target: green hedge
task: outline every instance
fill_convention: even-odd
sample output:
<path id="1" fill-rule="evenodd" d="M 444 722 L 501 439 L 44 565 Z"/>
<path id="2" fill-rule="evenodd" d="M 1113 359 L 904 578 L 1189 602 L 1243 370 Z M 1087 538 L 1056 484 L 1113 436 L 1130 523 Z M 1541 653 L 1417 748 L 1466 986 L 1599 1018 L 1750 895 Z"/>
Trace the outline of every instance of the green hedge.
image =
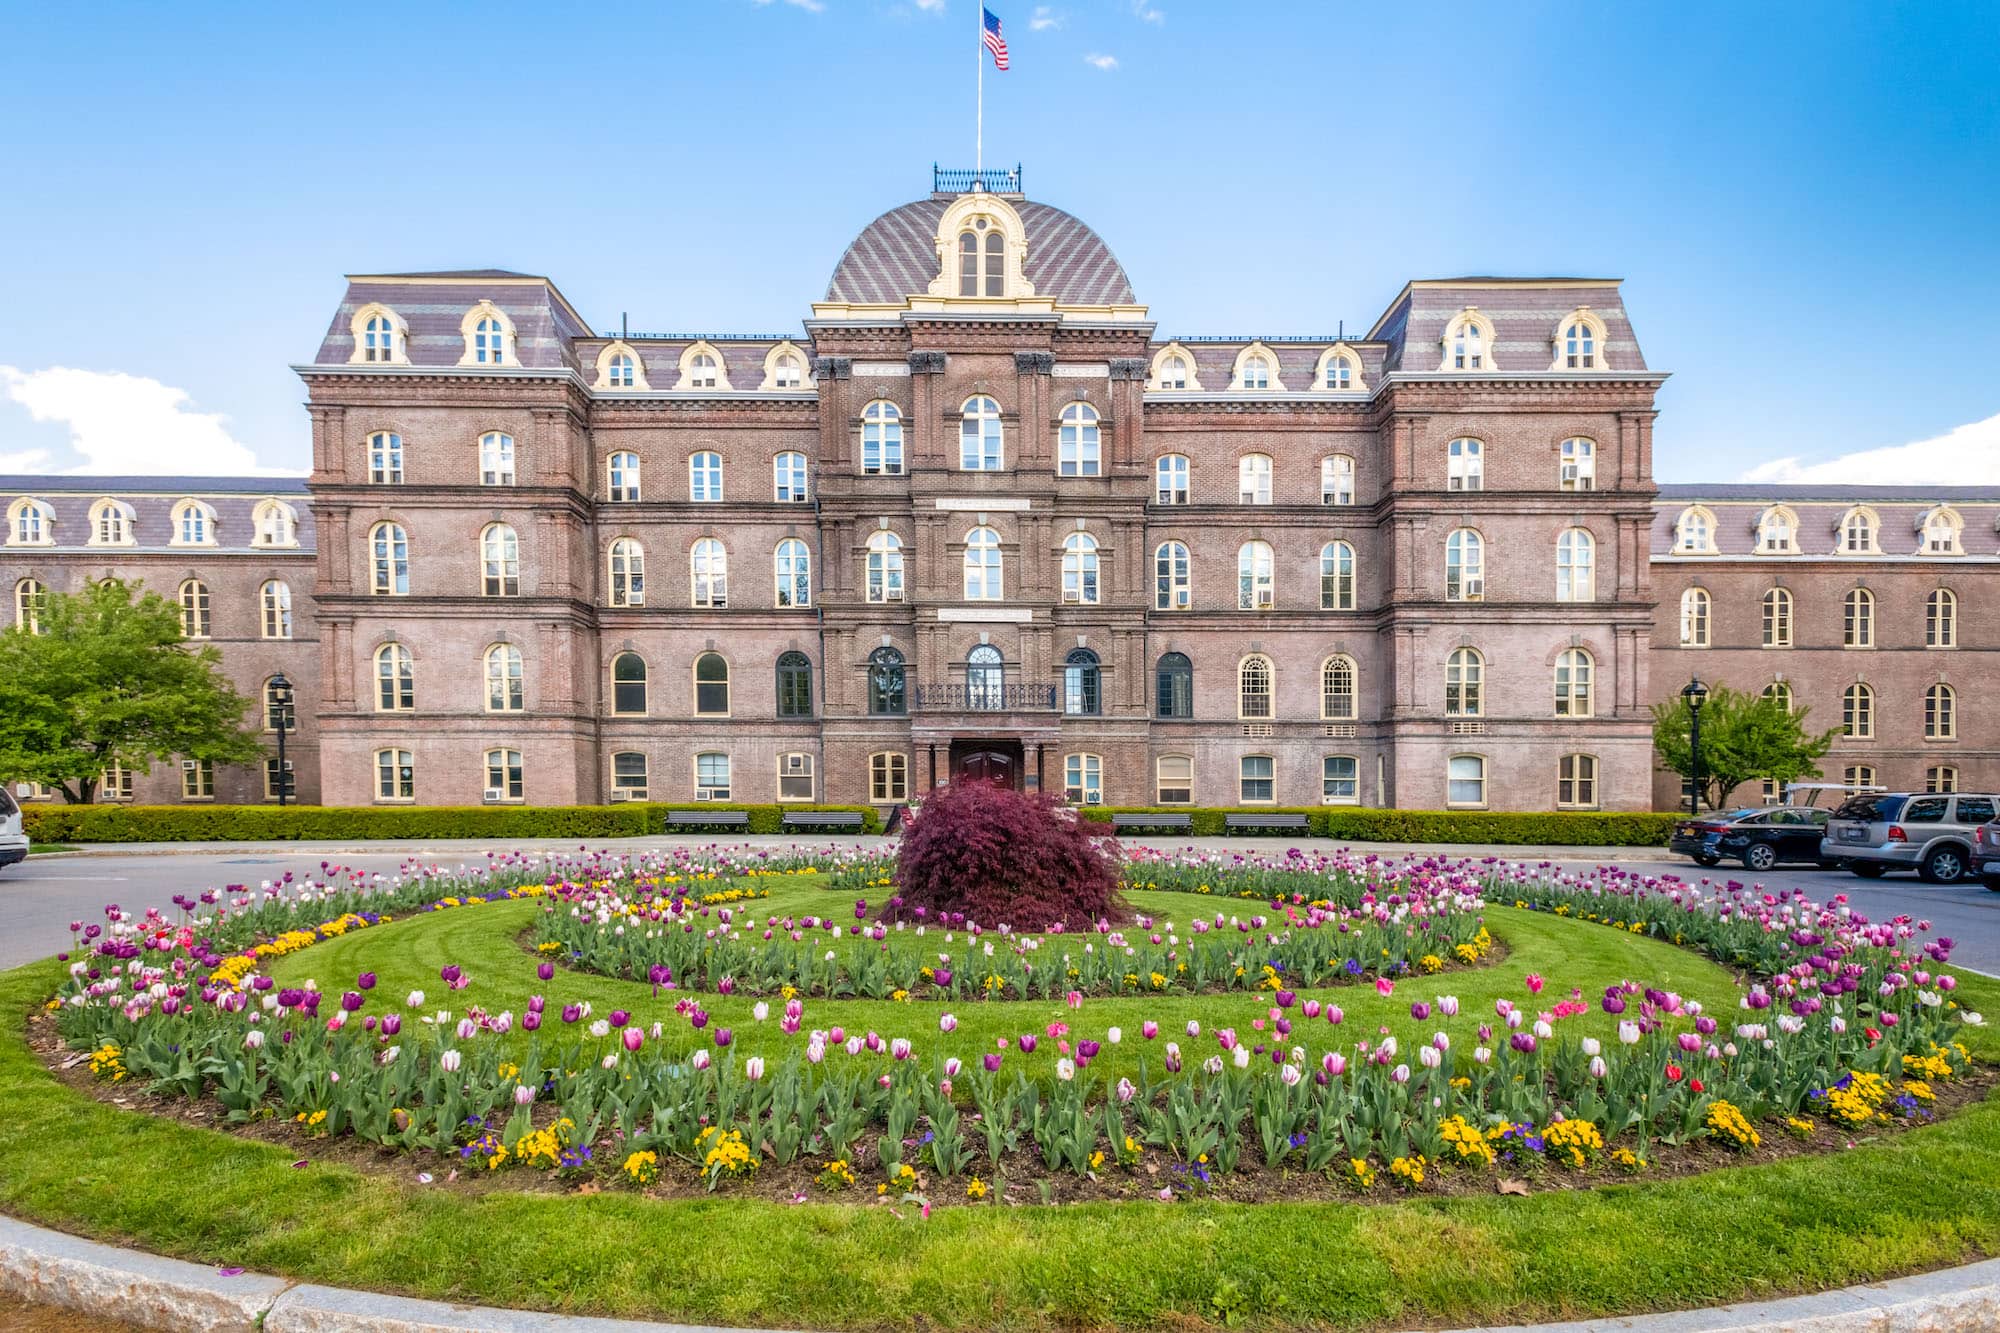
<path id="1" fill-rule="evenodd" d="M 722 805 L 687 807 L 635 803 L 605 806 L 360 807 L 187 805 L 179 806 L 71 805 L 23 806 L 25 830 L 36 842 L 86 843 L 563 837 L 568 838 L 634 837 L 664 832 L 668 808 L 748 812 L 748 832 L 777 834 L 786 810 L 861 812 L 867 832 L 880 829 L 877 812 L 866 806 Z"/>
<path id="2" fill-rule="evenodd" d="M 1225 831 L 1225 816 L 1232 814 L 1299 814 L 1307 816 L 1309 836 L 1364 842 L 1650 847 L 1664 846 L 1678 817 L 1672 814 L 1564 812 L 1514 813 L 1313 807 L 1224 809 L 1159 806 L 1127 807 L 1092 806 L 1080 810 L 1085 819 L 1107 823 L 1114 813 L 1164 813 L 1190 816 L 1192 836 L 1222 836 Z M 1293 830 L 1268 830 L 1268 834 L 1298 836 Z"/>

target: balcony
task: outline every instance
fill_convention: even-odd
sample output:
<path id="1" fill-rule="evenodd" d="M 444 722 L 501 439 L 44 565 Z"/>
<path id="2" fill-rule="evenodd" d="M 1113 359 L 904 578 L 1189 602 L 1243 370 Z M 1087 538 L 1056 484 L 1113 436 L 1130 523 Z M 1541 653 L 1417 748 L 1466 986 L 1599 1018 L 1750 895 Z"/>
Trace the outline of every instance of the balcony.
<path id="1" fill-rule="evenodd" d="M 916 685 L 916 708 L 921 712 L 1015 713 L 1030 712 L 1055 712 L 1058 706 L 1058 688 L 1053 684 L 1025 684 L 1021 683 L 979 684 L 952 683 Z"/>

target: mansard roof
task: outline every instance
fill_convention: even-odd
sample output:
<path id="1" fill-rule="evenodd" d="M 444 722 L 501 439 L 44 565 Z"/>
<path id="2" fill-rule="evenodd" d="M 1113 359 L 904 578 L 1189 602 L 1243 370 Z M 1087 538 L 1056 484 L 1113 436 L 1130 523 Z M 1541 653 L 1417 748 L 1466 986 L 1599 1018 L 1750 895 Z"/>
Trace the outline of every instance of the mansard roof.
<path id="1" fill-rule="evenodd" d="M 827 290 L 827 302 L 855 304 L 893 304 L 926 292 L 940 270 L 935 238 L 940 221 L 955 195 L 938 193 L 885 212 L 861 231 L 839 260 Z M 1039 296 L 1050 297 L 1059 305 L 1130 305 L 1138 303 L 1126 274 L 1104 239 L 1080 220 L 1059 208 L 1011 196 L 1002 197 L 1019 215 L 1027 231 L 1027 253 L 1021 272 Z"/>

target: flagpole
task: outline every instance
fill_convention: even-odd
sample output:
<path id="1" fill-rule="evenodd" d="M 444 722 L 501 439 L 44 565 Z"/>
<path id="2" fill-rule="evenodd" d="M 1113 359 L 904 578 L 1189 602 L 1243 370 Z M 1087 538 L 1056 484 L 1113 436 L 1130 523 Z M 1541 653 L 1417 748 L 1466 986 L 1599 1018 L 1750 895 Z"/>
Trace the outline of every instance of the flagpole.
<path id="1" fill-rule="evenodd" d="M 984 42 L 985 38 L 983 0 L 974 0 L 973 6 L 977 28 L 977 41 L 975 47 L 977 96 L 976 101 L 976 129 L 975 182 L 979 188 L 983 188 L 983 182 L 979 179 L 983 171 L 983 72 L 985 61 Z"/>

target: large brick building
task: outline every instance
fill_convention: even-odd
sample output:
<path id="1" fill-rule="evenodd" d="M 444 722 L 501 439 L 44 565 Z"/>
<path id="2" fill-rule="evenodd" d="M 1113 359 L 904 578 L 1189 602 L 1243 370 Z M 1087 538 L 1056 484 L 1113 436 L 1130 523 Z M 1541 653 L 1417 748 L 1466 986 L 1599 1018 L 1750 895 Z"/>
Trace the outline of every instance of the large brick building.
<path id="1" fill-rule="evenodd" d="M 1108 802 L 1643 809 L 1675 795 L 1653 772 L 1647 707 L 1687 673 L 1759 685 L 1781 672 L 1824 715 L 1845 681 L 1815 674 L 1827 600 L 1863 576 L 1879 596 L 1877 740 L 1841 754 L 1887 782 L 1950 767 L 1960 782 L 2000 783 L 1994 739 L 1959 712 L 1952 741 L 1905 738 L 1906 690 L 1944 657 L 1919 647 L 1919 584 L 1936 566 L 1991 564 L 1994 510 L 1935 495 L 1871 499 L 1880 548 L 1833 554 L 1813 525 L 1835 500 L 1794 501 L 1797 554 L 1739 552 L 1743 507 L 1783 498 L 1716 488 L 1662 498 L 1651 481 L 1654 395 L 1664 375 L 1647 368 L 1614 280 L 1469 278 L 1408 283 L 1363 336 L 1161 337 L 1106 243 L 1074 216 L 1017 194 L 948 187 L 884 214 L 861 231 L 798 336 L 595 333 L 548 279 L 493 270 L 353 277 L 316 356 L 297 368 L 310 393 L 311 489 L 214 479 L 0 479 L 12 509 L 1 564 L 9 584 L 72 588 L 90 577 L 206 582 L 226 660 L 253 696 L 278 666 L 303 687 L 297 790 L 332 804 L 629 799 L 895 803 L 960 775 Z M 1795 587 L 1796 647 L 1776 657 L 1743 638 L 1754 628 L 1762 580 Z M 1910 556 L 1896 526 L 1949 499 L 1962 554 Z M 293 653 L 253 634 L 256 606 L 281 569 L 293 588 Z M 1708 648 L 1679 647 L 1680 594 L 1699 578 L 1710 599 Z M 1959 584 L 1958 654 L 1993 649 L 1976 628 L 1982 593 Z M 296 514 L 281 555 L 247 511 L 281 503 Z M 113 551 L 89 515 L 104 504 L 132 510 L 129 541 Z M 1682 549 L 1680 509 L 1698 499 L 1715 551 Z M 187 503 L 211 507 L 209 541 L 181 549 Z M 180 799 L 170 774 L 119 785 L 141 799 Z M 217 775 L 216 798 L 255 797 L 261 780 Z"/>

